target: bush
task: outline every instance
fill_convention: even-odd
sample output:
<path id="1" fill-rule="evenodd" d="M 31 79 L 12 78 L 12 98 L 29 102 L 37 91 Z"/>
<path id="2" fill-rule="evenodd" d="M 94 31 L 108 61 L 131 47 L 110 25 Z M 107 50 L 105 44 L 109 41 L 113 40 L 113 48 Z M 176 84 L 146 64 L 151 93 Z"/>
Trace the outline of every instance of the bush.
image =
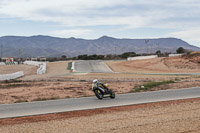
<path id="1" fill-rule="evenodd" d="M 61 98 L 57 96 L 53 96 L 49 98 L 42 98 L 38 97 L 38 98 L 31 100 L 34 101 L 39 101 L 52 100 L 60 99 Z"/>
<path id="2" fill-rule="evenodd" d="M 28 102 L 28 101 L 24 99 L 20 99 L 16 101 L 15 102 L 15 103 Z"/>
<path id="3" fill-rule="evenodd" d="M 185 53 L 186 51 L 184 48 L 180 47 L 175 51 L 178 53 Z"/>
<path id="4" fill-rule="evenodd" d="M 84 54 L 86 55 L 80 55 L 76 58 L 79 60 L 95 60 L 104 59 L 104 55 L 99 55 L 93 54 L 95 55 L 90 55 Z"/>
<path id="5" fill-rule="evenodd" d="M 72 62 L 69 62 L 68 65 L 67 70 L 71 70 L 72 66 Z"/>
<path id="6" fill-rule="evenodd" d="M 175 81 L 171 80 L 167 81 L 159 82 L 150 82 L 146 83 L 143 85 L 141 86 L 143 87 L 139 87 L 133 88 L 134 93 L 135 92 L 140 92 L 141 90 L 145 91 L 149 90 L 154 87 L 161 86 L 159 85 L 164 85 L 172 83 L 175 83 Z"/>
<path id="7" fill-rule="evenodd" d="M 137 54 L 134 52 L 125 52 L 127 53 L 123 53 L 121 56 L 121 58 L 124 58 L 133 57 Z"/>

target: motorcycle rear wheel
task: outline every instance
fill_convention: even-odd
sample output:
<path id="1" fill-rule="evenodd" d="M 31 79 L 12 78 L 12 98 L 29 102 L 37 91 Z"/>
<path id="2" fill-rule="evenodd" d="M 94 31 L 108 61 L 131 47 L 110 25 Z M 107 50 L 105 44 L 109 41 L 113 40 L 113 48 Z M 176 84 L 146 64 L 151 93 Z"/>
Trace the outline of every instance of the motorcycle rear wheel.
<path id="1" fill-rule="evenodd" d="M 115 94 L 111 89 L 110 91 L 110 98 L 114 99 L 115 98 Z"/>

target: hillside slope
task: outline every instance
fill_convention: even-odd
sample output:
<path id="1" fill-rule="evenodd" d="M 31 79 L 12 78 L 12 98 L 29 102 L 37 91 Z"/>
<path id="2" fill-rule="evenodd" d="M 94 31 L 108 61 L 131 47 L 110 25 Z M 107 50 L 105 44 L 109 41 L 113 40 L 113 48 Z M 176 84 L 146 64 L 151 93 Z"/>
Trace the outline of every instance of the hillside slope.
<path id="1" fill-rule="evenodd" d="M 154 53 L 158 50 L 161 50 L 161 52 L 175 52 L 177 48 L 182 47 L 186 49 L 191 49 L 195 51 L 200 51 L 200 48 L 190 45 L 186 42 L 182 40 L 174 38 L 147 39 L 150 40 L 146 45 L 145 41 L 146 39 L 118 39 L 106 36 L 97 39 L 91 40 L 80 39 L 74 38 L 59 38 L 47 36 L 42 36 L 40 35 L 38 36 L 25 37 L 21 36 L 8 36 L 0 37 L 0 45 L 3 45 L 3 56 L 22 57 L 35 57 L 39 56 L 52 57 L 59 57 L 62 55 L 67 55 L 68 57 L 75 56 L 82 54 L 121 54 L 125 52 L 147 53 Z"/>

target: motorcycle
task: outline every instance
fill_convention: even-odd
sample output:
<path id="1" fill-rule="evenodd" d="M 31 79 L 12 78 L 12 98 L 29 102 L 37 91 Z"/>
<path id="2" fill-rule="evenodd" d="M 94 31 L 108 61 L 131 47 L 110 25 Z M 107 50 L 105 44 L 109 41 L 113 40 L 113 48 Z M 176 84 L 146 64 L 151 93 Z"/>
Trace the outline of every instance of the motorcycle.
<path id="1" fill-rule="evenodd" d="M 115 98 L 115 94 L 112 90 L 108 88 L 108 84 L 103 84 L 97 85 L 99 84 L 93 84 L 93 85 L 92 89 L 98 99 L 102 100 L 104 98 L 111 97 L 109 98 L 114 99 Z"/>

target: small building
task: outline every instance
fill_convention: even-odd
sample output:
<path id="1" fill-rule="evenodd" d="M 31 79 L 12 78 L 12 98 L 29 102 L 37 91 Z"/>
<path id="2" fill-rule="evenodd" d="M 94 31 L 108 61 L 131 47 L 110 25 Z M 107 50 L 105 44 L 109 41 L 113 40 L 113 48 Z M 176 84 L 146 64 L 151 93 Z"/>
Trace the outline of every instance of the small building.
<path id="1" fill-rule="evenodd" d="M 9 63 L 13 63 L 14 61 L 14 57 L 3 57 L 2 60 L 2 62 Z"/>
<path id="2" fill-rule="evenodd" d="M 40 61 L 45 61 L 46 63 L 46 58 L 44 57 L 39 58 Z"/>
<path id="3" fill-rule="evenodd" d="M 39 59 L 35 58 L 31 58 L 31 61 L 37 61 Z"/>
<path id="4" fill-rule="evenodd" d="M 44 57 L 37 57 L 35 58 L 31 58 L 31 61 L 45 61 L 46 63 L 46 58 Z"/>

